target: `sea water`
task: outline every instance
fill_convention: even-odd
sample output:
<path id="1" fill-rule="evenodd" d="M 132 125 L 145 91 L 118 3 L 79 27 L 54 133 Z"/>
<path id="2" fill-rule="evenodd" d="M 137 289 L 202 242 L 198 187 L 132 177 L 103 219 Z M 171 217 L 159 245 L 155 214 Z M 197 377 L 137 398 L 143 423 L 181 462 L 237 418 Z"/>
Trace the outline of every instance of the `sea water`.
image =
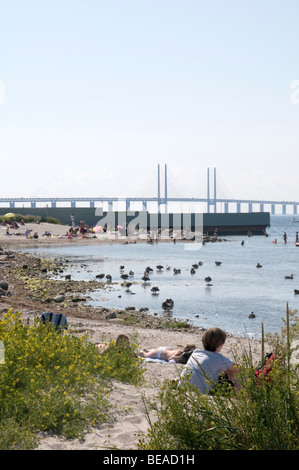
<path id="1" fill-rule="evenodd" d="M 170 297 L 175 302 L 170 316 L 199 327 L 219 326 L 231 334 L 241 336 L 260 337 L 262 323 L 266 332 L 277 332 L 283 326 L 282 317 L 285 318 L 286 304 L 292 309 L 299 309 L 299 296 L 295 295 L 294 290 L 299 288 L 299 247 L 295 247 L 295 239 L 299 224 L 294 223 L 291 216 L 271 216 L 271 226 L 267 230 L 268 236 L 227 236 L 223 242 L 208 243 L 194 250 L 191 244 L 166 242 L 150 245 L 145 243 L 127 244 L 122 243 L 90 244 L 81 245 L 74 242 L 69 245 L 35 248 L 39 256 L 68 259 L 68 273 L 72 275 L 73 280 L 93 280 L 97 274 L 103 273 L 112 275 L 112 286 L 104 290 L 100 289 L 90 293 L 89 305 L 123 309 L 131 305 L 137 309 L 147 306 L 149 314 L 163 315 L 162 302 Z M 122 273 L 129 274 L 129 270 L 135 273 L 127 280 L 133 284 L 128 291 L 123 285 Z M 144 283 L 141 278 L 147 265 L 154 270 L 149 274 L 150 282 Z M 203 263 L 195 270 L 195 274 L 190 274 L 191 267 L 199 261 Z M 159 288 L 159 294 L 152 294 L 151 289 L 154 285 Z M 285 245 L 283 238 L 283 232 L 287 233 L 288 239 Z M 209 286 L 205 280 L 208 275 L 212 278 Z M 173 268 L 181 269 L 180 274 L 174 274 Z M 157 270 L 156 265 L 163 265 L 162 271 Z M 256 317 L 248 318 L 252 311 Z M 293 274 L 292 280 L 284 278 Z M 124 271 L 120 270 L 120 265 L 124 265 Z M 217 266 L 215 261 L 220 261 L 221 265 Z M 258 262 L 263 267 L 257 268 Z M 167 264 L 171 269 L 166 269 Z"/>

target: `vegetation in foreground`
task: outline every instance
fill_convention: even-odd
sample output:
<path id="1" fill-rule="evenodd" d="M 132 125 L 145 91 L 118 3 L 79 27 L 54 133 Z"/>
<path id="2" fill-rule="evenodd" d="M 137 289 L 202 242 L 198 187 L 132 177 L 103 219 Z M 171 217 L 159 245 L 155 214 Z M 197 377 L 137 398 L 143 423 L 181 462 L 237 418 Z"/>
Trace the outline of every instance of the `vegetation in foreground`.
<path id="1" fill-rule="evenodd" d="M 8 312 L 0 322 L 0 350 L 2 357 L 0 364 L 0 450 L 31 449 L 37 447 L 39 436 L 53 434 L 70 439 L 82 437 L 84 432 L 96 425 L 108 420 L 111 409 L 109 402 L 109 395 L 111 379 L 139 385 L 143 379 L 143 369 L 133 353 L 136 346 L 133 341 L 127 349 L 120 349 L 113 341 L 104 355 L 100 355 L 87 336 L 77 336 L 69 332 L 58 331 L 51 325 L 45 325 L 38 320 L 30 328 L 22 320 L 20 315 Z"/>
<path id="2" fill-rule="evenodd" d="M 0 355 L 0 450 L 37 448 L 39 436 L 52 434 L 69 439 L 80 438 L 92 427 L 109 420 L 112 409 L 108 399 L 112 379 L 136 385 L 143 383 L 143 367 L 133 354 L 137 346 L 133 337 L 129 348 L 120 350 L 113 341 L 105 353 L 100 355 L 87 336 L 79 336 L 70 332 L 57 331 L 50 325 L 44 325 L 37 320 L 33 326 L 28 327 L 17 313 L 7 312 L 0 322 L 0 354 L 2 345 L 3 362 Z M 239 376 L 241 391 L 237 392 L 231 387 L 219 387 L 213 395 L 204 396 L 195 389 L 187 386 L 179 387 L 172 381 L 164 381 L 158 400 L 153 404 L 159 417 L 139 443 L 139 450 L 299 450 L 299 400 L 298 379 L 299 373 L 298 360 L 293 362 L 295 342 L 299 337 L 299 318 L 296 311 L 291 312 L 287 309 L 285 325 L 280 334 L 267 335 L 267 342 L 271 344 L 275 357 L 269 374 L 257 380 L 256 369 L 249 352 L 242 360 Z"/>
<path id="3" fill-rule="evenodd" d="M 213 395 L 202 395 L 195 387 L 179 386 L 172 381 L 165 382 L 161 388 L 160 399 L 157 406 L 158 419 L 150 428 L 147 435 L 139 441 L 139 448 L 145 450 L 299 450 L 299 396 L 298 381 L 299 371 L 298 360 L 293 362 L 292 358 L 299 352 L 295 342 L 299 337 L 299 318 L 296 311 L 290 312 L 287 307 L 286 321 L 280 335 L 268 335 L 267 339 L 273 348 L 275 359 L 268 374 L 257 378 L 256 369 L 249 354 L 244 357 L 240 366 L 239 379 L 242 390 L 238 392 L 228 385 L 218 386 Z"/>

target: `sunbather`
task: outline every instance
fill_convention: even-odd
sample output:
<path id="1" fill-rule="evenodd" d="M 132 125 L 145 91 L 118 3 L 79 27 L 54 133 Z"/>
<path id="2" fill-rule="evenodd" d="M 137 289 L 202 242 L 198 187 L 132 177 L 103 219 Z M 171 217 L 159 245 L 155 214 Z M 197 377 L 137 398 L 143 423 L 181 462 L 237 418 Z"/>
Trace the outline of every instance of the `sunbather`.
<path id="1" fill-rule="evenodd" d="M 130 344 L 130 341 L 128 336 L 123 334 L 119 334 L 115 342 L 116 346 L 123 348 L 128 348 Z M 100 353 L 101 353 L 106 350 L 110 347 L 110 343 L 108 342 L 106 343 L 96 343 L 96 347 L 97 347 Z"/>
<path id="2" fill-rule="evenodd" d="M 169 362 L 179 362 L 180 357 L 184 352 L 196 349 L 195 344 L 189 343 L 182 349 L 176 349 L 171 347 L 165 346 L 154 349 L 144 349 L 138 352 L 138 356 L 145 358 L 160 359 Z"/>

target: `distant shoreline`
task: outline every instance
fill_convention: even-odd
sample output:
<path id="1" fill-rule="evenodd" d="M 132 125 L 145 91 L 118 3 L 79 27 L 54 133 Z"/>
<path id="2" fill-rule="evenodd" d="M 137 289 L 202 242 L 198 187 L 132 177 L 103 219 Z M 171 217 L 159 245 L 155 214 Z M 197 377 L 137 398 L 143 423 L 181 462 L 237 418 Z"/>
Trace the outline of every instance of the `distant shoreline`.
<path id="1" fill-rule="evenodd" d="M 147 243 L 147 235 L 143 234 L 140 236 L 122 236 L 116 232 L 112 233 L 106 233 L 96 234 L 92 233 L 80 234 L 71 238 L 67 235 L 72 227 L 68 225 L 53 224 L 41 222 L 42 223 L 28 223 L 21 225 L 16 229 L 9 228 L 10 235 L 7 235 L 7 228 L 0 225 L 0 246 L 16 246 L 21 248 L 26 247 L 35 247 L 41 245 L 62 245 L 85 244 L 126 244 Z M 180 238 L 173 239 L 162 236 L 157 239 L 153 237 L 152 243 L 180 243 L 189 244 L 198 243 L 191 240 Z M 203 243 L 215 243 L 227 241 L 225 238 L 204 236 Z M 26 230 L 31 230 L 31 238 L 26 238 L 25 234 Z M 37 233 L 38 238 L 32 238 L 33 233 Z M 43 235 L 47 232 L 51 234 L 50 236 Z"/>

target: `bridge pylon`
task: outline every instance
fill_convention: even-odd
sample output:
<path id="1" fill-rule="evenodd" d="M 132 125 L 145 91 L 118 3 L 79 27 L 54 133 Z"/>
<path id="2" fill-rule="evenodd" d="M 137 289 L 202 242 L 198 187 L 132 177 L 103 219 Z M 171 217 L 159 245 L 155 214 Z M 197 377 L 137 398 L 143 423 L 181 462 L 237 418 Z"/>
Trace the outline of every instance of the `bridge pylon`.
<path id="1" fill-rule="evenodd" d="M 217 201 L 216 182 L 216 169 L 214 166 L 213 172 L 213 176 L 212 187 L 211 189 L 210 180 L 210 168 L 207 168 L 207 212 L 210 213 L 210 207 L 214 207 L 214 212 L 217 212 L 217 207 L 216 205 Z M 210 194 L 212 188 L 213 197 L 212 198 Z"/>

